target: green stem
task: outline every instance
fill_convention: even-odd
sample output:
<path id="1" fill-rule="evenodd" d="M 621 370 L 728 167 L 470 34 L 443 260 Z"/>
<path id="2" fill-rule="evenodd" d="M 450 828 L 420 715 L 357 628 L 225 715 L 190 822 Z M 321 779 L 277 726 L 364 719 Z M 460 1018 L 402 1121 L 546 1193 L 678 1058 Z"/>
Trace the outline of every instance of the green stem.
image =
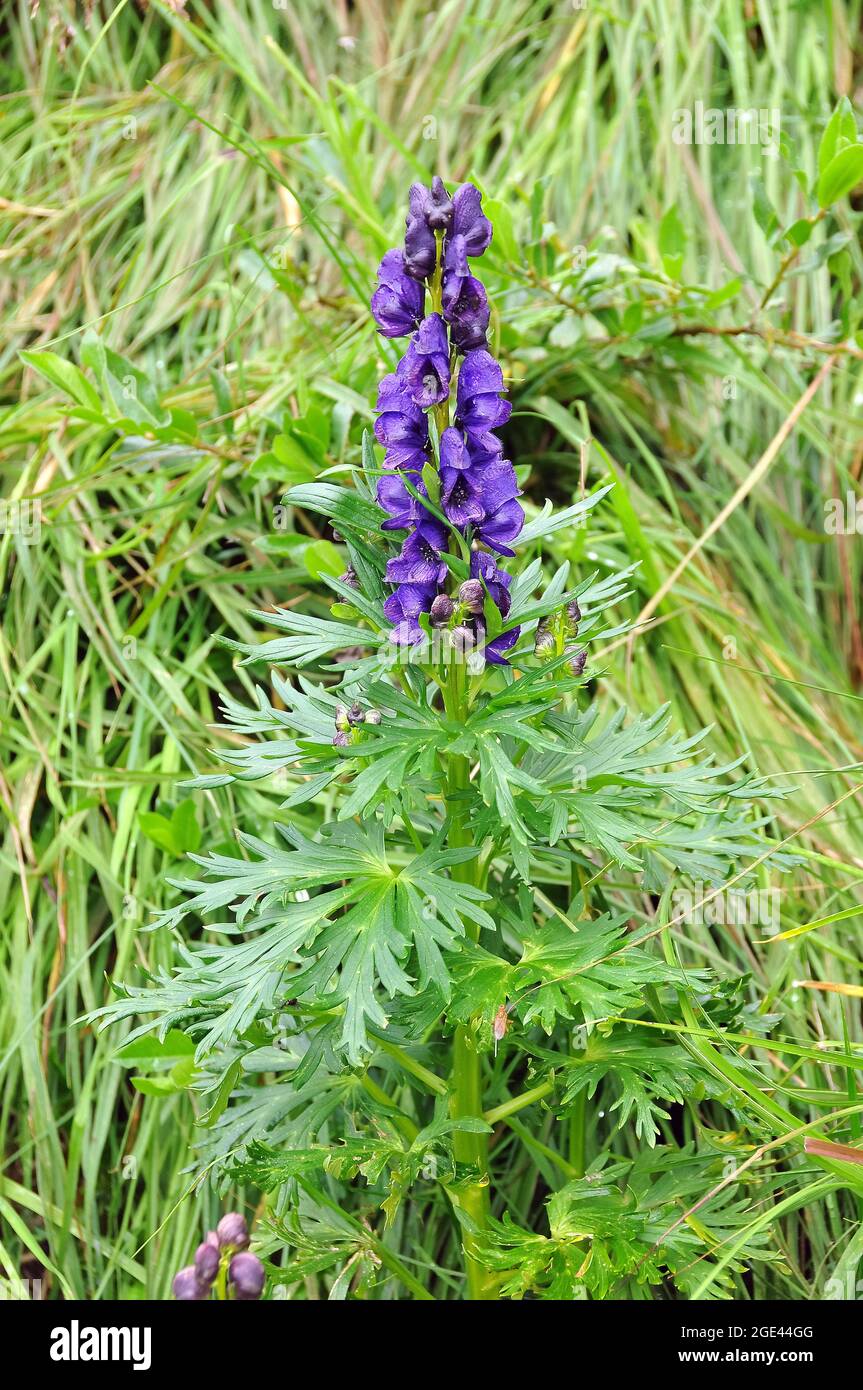
<path id="1" fill-rule="evenodd" d="M 488 1273 L 475 1256 L 488 1222 L 490 1210 L 487 1137 L 485 1133 L 455 1132 L 453 1140 L 455 1160 L 472 1170 L 477 1176 L 450 1192 L 465 1219 L 463 1242 L 468 1298 L 472 1301 L 495 1299 L 496 1295 Z M 481 1062 L 470 1029 L 460 1024 L 455 1031 L 452 1055 L 452 1082 L 450 1107 L 453 1118 L 481 1118 L 483 1113 Z M 461 756 L 449 756 L 446 797 L 449 819 L 448 843 L 452 847 L 464 847 L 474 843 L 468 821 L 465 793 L 469 787 L 470 769 L 468 760 Z M 465 665 L 454 658 L 450 663 L 445 693 L 446 712 L 450 719 L 457 720 L 465 716 L 467 675 Z M 464 883 L 474 883 L 477 866 L 475 859 L 451 866 L 452 879 Z M 478 940 L 479 926 L 467 921 L 464 929 L 471 940 Z"/>

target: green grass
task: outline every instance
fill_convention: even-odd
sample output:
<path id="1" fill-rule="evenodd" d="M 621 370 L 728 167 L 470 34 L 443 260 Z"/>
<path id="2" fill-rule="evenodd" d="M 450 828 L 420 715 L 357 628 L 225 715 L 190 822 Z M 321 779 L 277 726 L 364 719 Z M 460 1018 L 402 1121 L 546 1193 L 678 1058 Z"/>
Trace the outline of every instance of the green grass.
<path id="1" fill-rule="evenodd" d="M 566 499 L 613 468 L 621 482 L 590 533 L 559 538 L 557 553 L 580 567 L 639 562 L 627 615 L 640 612 L 746 479 L 824 360 L 838 293 L 826 263 L 796 272 L 831 232 L 850 231 L 848 276 L 860 292 L 859 203 L 846 201 L 788 271 L 771 306 L 757 309 L 780 264 L 755 215 L 747 176 L 759 169 L 784 226 L 803 214 L 802 193 L 786 162 L 749 146 L 677 147 L 671 138 L 675 109 L 693 105 L 778 108 L 799 167 L 814 176 L 819 137 L 838 96 L 859 87 L 861 3 L 815 3 L 727 4 L 611 3 L 578 10 L 532 3 L 401 4 L 384 23 L 382 7 L 358 5 L 343 28 L 340 8 L 300 0 L 290 15 L 261 0 L 191 5 L 186 20 L 162 6 L 100 5 L 61 58 L 48 20 L 75 7 L 43 5 L 34 21 L 22 0 L 4 40 L 0 196 L 0 402 L 2 495 L 42 499 L 41 544 L 0 535 L 3 842 L 0 854 L 0 1118 L 5 1154 L 0 1185 L 0 1276 L 43 1275 L 52 1296 L 161 1297 L 221 1203 L 210 1189 L 190 1200 L 193 1115 L 189 1097 L 144 1098 L 113 1059 L 120 1040 L 77 1023 L 134 964 L 168 965 L 173 943 L 140 930 L 167 898 L 171 859 L 140 831 L 139 813 L 183 800 L 182 777 L 213 768 L 217 693 L 253 689 L 214 638 L 259 636 L 247 610 L 316 594 L 302 552 L 317 523 L 299 514 L 285 533 L 271 525 L 285 478 L 265 457 L 286 416 L 301 420 L 316 406 L 334 414 L 326 466 L 352 461 L 388 347 L 375 338 L 365 305 L 378 255 L 398 238 L 406 185 L 415 176 L 473 177 L 512 214 L 515 255 L 500 236 L 487 264 L 500 347 L 512 385 L 516 463 L 531 465 L 527 497 Z M 693 559 L 631 645 L 612 645 L 598 693 L 610 708 L 671 702 L 685 729 L 713 723 L 715 750 L 797 789 L 769 815 L 771 840 L 790 839 L 805 865 L 783 881 L 783 931 L 863 903 L 861 538 L 824 532 L 823 498 L 860 490 L 861 353 L 843 351 L 775 462 Z M 674 938 L 685 959 L 751 975 L 782 1017 L 775 1034 L 806 1047 L 863 1043 L 859 999 L 794 983 L 860 984 L 860 920 L 852 917 L 780 943 L 680 924 Z M 185 449 L 79 422 L 19 352 L 50 349 L 76 362 L 88 326 L 150 379 L 170 406 L 195 416 L 197 440 Z M 783 1270 L 757 1275 L 753 1296 L 813 1297 L 860 1248 L 857 1203 L 834 1196 L 768 1218 Z M 657 226 L 673 202 L 686 232 L 685 280 L 718 289 L 739 275 L 741 292 L 710 321 L 722 330 L 752 322 L 754 333 L 638 336 L 621 314 L 632 302 L 686 325 L 659 254 Z M 196 796 L 197 815 L 211 846 L 267 822 L 279 789 L 242 784 Z M 852 1071 L 763 1052 L 777 1086 L 805 1090 L 812 1114 L 857 1102 Z M 629 261 L 609 271 L 603 304 L 590 303 L 572 263 L 581 245 Z M 525 1209 L 537 1176 L 520 1172 Z"/>

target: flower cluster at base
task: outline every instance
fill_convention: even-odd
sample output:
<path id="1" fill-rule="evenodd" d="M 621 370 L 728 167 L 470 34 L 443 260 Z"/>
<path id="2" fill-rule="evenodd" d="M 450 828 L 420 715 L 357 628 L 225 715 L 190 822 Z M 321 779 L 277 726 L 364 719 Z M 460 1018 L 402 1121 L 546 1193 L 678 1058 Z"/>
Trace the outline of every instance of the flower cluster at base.
<path id="1" fill-rule="evenodd" d="M 260 1298 L 265 1283 L 265 1270 L 259 1258 L 248 1251 L 249 1233 L 245 1219 L 238 1213 L 228 1213 L 219 1222 L 215 1231 L 211 1231 L 197 1249 L 194 1264 L 179 1271 L 173 1280 L 172 1291 L 178 1301 L 203 1301 L 208 1299 L 214 1286 L 218 1300 L 229 1298 L 236 1301 L 252 1301 Z"/>
<path id="2" fill-rule="evenodd" d="M 481 650 L 484 659 L 501 665 L 520 634 L 517 627 L 486 640 L 489 599 L 505 621 L 510 607 L 510 576 L 498 568 L 493 555 L 511 556 L 524 521 L 515 472 L 495 431 L 508 420 L 512 409 L 505 399 L 502 370 L 487 348 L 489 305 L 483 284 L 470 273 L 468 259 L 483 254 L 492 239 L 492 225 L 482 212 L 480 191 L 466 183 L 451 196 L 437 177 L 429 189 L 418 183 L 411 188 L 404 249 L 388 250 L 380 266 L 371 308 L 380 332 L 391 339 L 410 335 L 410 344 L 397 369 L 380 383 L 375 434 L 387 452 L 376 495 L 387 515 L 382 530 L 409 532 L 399 555 L 388 562 L 386 579 L 396 587 L 383 606 L 396 644 L 413 645 L 426 640 L 428 626 L 450 631 L 455 651 Z M 471 544 L 470 576 L 452 593 L 447 590 L 450 570 L 444 558 L 453 528 Z M 428 411 L 438 427 L 437 456 L 433 460 Z M 455 423 L 449 424 L 449 400 L 455 385 Z M 425 316 L 426 280 L 430 281 L 432 312 Z"/>

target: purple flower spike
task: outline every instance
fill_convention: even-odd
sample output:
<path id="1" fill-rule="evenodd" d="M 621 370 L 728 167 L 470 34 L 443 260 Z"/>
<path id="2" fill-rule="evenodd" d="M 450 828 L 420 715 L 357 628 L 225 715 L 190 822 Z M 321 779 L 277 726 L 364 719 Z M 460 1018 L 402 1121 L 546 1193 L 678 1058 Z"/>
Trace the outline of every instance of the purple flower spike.
<path id="1" fill-rule="evenodd" d="M 198 1279 L 203 1285 L 208 1286 L 212 1284 L 218 1271 L 220 1260 L 220 1255 L 218 1244 L 214 1245 L 207 1239 L 198 1247 L 195 1257 L 194 1268 Z"/>
<path id="2" fill-rule="evenodd" d="M 474 257 L 482 255 L 491 242 L 493 233 L 492 224 L 481 211 L 482 198 L 478 189 L 470 184 L 464 184 L 458 188 L 452 199 L 452 209 L 451 236 L 464 236 L 467 255 Z"/>
<path id="3" fill-rule="evenodd" d="M 422 409 L 448 400 L 450 385 L 449 350 L 445 323 L 439 314 L 432 314 L 425 318 L 413 338 L 407 353 L 399 365 L 398 372 L 412 401 Z"/>
<path id="4" fill-rule="evenodd" d="M 220 1245 L 224 1249 L 229 1247 L 239 1251 L 245 1249 L 249 1243 L 249 1233 L 245 1218 L 240 1213 L 228 1213 L 219 1221 L 216 1230 Z"/>
<path id="5" fill-rule="evenodd" d="M 466 183 L 450 198 L 440 178 L 434 178 L 430 189 L 418 183 L 411 187 L 404 256 L 390 251 L 381 265 L 373 312 L 383 333 L 393 336 L 416 329 L 396 372 L 380 384 L 375 435 L 385 448 L 384 472 L 377 485 L 377 498 L 386 515 L 381 530 L 408 532 L 400 553 L 387 562 L 386 581 L 396 587 L 383 604 L 393 643 L 413 645 L 426 638 L 422 622 L 437 627 L 457 623 L 451 634 L 456 651 L 484 650 L 489 662 L 506 665 L 505 653 L 517 642 L 517 628 L 486 642 L 490 599 L 504 619 L 510 611 L 510 577 L 496 566 L 494 553 L 509 555 L 524 522 L 516 476 L 495 431 L 509 419 L 512 408 L 504 396 L 503 371 L 486 347 L 490 313 L 485 287 L 470 271 L 470 258 L 482 255 L 492 240 L 492 225 L 482 211 L 480 190 Z M 488 549 L 471 551 L 470 578 L 451 581 L 446 552 L 452 544 L 451 529 Z M 440 311 L 415 321 L 424 304 L 409 281 L 427 279 L 435 271 L 442 232 Z M 439 405 L 443 416 L 433 511 L 427 468 L 433 461 L 427 413 Z M 454 424 L 448 424 L 451 365 L 461 353 Z M 444 526 L 435 515 L 439 504 L 449 526 Z"/>
<path id="6" fill-rule="evenodd" d="M 423 286 L 407 273 L 403 253 L 398 249 L 392 249 L 386 253 L 378 269 L 378 286 L 371 299 L 371 308 L 380 333 L 389 338 L 405 337 L 416 329 L 422 317 L 424 298 Z"/>
<path id="7" fill-rule="evenodd" d="M 230 1262 L 228 1277 L 236 1299 L 243 1301 L 251 1301 L 259 1298 L 263 1290 L 265 1279 L 265 1273 L 263 1265 L 256 1255 L 247 1252 L 236 1255 Z"/>
<path id="8" fill-rule="evenodd" d="M 179 1301 L 203 1301 L 209 1297 L 209 1288 L 200 1282 L 195 1266 L 189 1266 L 179 1271 L 173 1280 L 172 1289 L 174 1297 Z"/>

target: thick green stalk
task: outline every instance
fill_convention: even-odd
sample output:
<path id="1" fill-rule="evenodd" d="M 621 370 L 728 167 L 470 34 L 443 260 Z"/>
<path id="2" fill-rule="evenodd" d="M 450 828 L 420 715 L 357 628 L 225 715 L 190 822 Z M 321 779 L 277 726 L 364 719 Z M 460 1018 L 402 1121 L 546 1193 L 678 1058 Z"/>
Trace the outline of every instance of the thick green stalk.
<path id="1" fill-rule="evenodd" d="M 454 1153 L 457 1162 L 476 1170 L 478 1177 L 452 1194 L 470 1226 L 462 1231 L 468 1296 L 471 1301 L 495 1299 L 496 1295 L 488 1273 L 477 1260 L 474 1253 L 489 1218 L 488 1137 L 483 1133 L 455 1132 Z M 455 1033 L 452 1055 L 451 1115 L 455 1118 L 470 1117 L 481 1118 L 483 1113 L 481 1061 L 468 1028 L 459 1025 Z M 469 761 L 462 756 L 451 756 L 449 760 L 446 801 L 450 820 L 449 845 L 462 848 L 472 843 L 464 795 L 469 785 Z M 466 705 L 466 666 L 456 658 L 450 663 L 446 692 L 447 717 L 457 720 L 464 717 Z M 472 860 L 452 866 L 452 877 L 459 882 L 474 883 L 477 863 Z M 474 923 L 465 923 L 466 933 L 475 941 L 480 929 Z"/>

